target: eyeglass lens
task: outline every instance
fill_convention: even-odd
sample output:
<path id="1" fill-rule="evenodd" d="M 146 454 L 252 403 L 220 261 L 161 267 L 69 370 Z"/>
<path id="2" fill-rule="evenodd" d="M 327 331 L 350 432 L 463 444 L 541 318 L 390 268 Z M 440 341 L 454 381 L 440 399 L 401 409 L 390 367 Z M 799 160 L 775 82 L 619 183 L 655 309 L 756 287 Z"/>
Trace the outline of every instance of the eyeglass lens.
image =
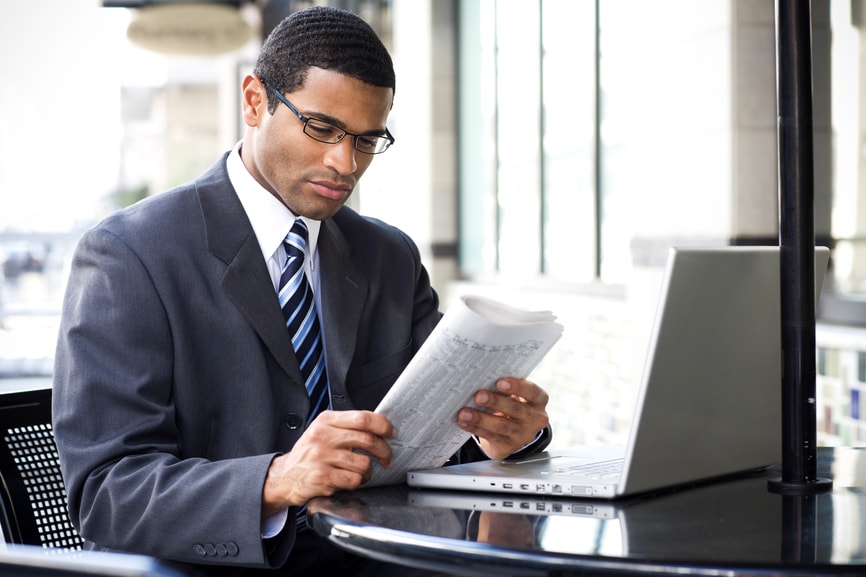
<path id="1" fill-rule="evenodd" d="M 316 119 L 308 118 L 305 122 L 304 132 L 313 139 L 324 143 L 335 144 L 340 142 L 347 134 L 347 132 L 332 125 Z M 384 136 L 370 135 L 353 135 L 354 141 L 354 147 L 361 152 L 372 154 L 383 152 L 390 144 L 390 140 Z"/>

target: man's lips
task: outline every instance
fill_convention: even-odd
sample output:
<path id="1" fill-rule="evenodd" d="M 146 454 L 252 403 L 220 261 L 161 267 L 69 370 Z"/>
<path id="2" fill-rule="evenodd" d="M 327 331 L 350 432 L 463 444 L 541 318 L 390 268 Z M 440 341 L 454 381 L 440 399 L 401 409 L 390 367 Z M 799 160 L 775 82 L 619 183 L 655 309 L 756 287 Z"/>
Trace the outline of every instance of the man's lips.
<path id="1" fill-rule="evenodd" d="M 349 193 L 352 189 L 350 185 L 321 181 L 310 183 L 318 195 L 325 198 L 336 201 L 343 200 Z"/>

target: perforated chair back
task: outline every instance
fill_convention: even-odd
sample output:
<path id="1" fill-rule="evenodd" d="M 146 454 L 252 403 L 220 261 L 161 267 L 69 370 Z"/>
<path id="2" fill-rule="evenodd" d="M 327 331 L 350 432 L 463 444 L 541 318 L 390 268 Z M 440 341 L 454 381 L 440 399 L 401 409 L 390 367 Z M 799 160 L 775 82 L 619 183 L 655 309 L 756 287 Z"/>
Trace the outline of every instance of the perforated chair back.
<path id="1" fill-rule="evenodd" d="M 67 513 L 67 500 L 51 423 L 51 389 L 44 389 L 0 394 L 0 479 L 0 494 L 5 514 L 0 520 L 3 525 L 5 540 L 10 543 L 77 550 L 82 548 L 83 540 L 72 525 Z"/>

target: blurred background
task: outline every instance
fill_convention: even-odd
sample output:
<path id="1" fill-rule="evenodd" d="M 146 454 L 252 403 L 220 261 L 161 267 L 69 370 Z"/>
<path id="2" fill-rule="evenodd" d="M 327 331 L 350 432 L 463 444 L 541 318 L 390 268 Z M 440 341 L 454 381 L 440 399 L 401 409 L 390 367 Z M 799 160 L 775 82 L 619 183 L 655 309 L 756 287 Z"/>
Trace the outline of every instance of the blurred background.
<path id="1" fill-rule="evenodd" d="M 0 358 L 0 390 L 50 385 L 59 312 L 72 251 L 82 231 L 113 210 L 198 176 L 241 137 L 239 90 L 265 36 L 281 18 L 304 6 L 328 3 L 355 11 L 372 24 L 392 51 L 397 72 L 396 99 L 389 126 L 398 143 L 374 162 L 351 201 L 353 208 L 399 226 L 415 239 L 445 304 L 460 293 L 479 292 L 522 306 L 553 310 L 567 331 L 533 378 L 550 390 L 557 445 L 600 440 L 622 441 L 627 432 L 667 249 L 674 245 L 778 244 L 778 185 L 774 0 L 347 0 L 324 2 L 281 0 L 194 1 L 0 0 Z M 819 444 L 866 444 L 861 408 L 866 372 L 866 0 L 812 0 L 816 243 L 832 247 L 832 262 L 817 311 Z"/>

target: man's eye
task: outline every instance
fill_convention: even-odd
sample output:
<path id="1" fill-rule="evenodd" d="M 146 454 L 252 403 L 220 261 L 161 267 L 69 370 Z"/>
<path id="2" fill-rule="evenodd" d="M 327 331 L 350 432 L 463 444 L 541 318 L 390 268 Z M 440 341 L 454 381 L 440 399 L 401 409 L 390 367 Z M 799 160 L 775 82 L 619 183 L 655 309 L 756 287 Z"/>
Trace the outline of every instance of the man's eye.
<path id="1" fill-rule="evenodd" d="M 357 139 L 356 145 L 360 148 L 364 150 L 375 150 L 377 147 L 379 138 L 374 136 L 358 136 Z"/>
<path id="2" fill-rule="evenodd" d="M 343 131 L 331 125 L 321 123 L 312 121 L 308 121 L 307 125 L 307 129 L 310 133 L 318 138 L 326 138 L 335 142 L 341 139 Z"/>

